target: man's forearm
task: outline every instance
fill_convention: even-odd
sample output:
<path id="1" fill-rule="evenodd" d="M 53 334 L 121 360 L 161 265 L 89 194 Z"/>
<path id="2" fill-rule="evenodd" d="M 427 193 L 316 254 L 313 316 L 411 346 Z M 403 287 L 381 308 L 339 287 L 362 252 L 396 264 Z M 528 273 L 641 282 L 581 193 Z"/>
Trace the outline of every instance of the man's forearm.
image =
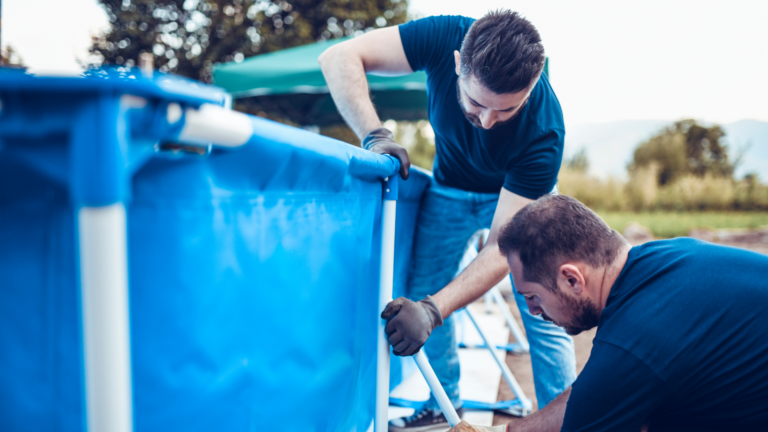
<path id="1" fill-rule="evenodd" d="M 505 258 L 500 254 L 497 241 L 499 231 L 502 225 L 515 215 L 519 210 L 532 201 L 532 200 L 513 193 L 505 189 L 501 188 L 498 202 L 487 242 L 478 255 L 463 272 L 444 288 L 432 297 L 439 308 L 444 319 L 455 311 L 467 305 L 481 296 L 502 280 L 510 272 Z"/>
<path id="2" fill-rule="evenodd" d="M 543 409 L 534 413 L 523 419 L 509 424 L 508 428 L 508 432 L 559 432 L 562 428 L 564 416 L 571 389 L 570 386 Z"/>
<path id="3" fill-rule="evenodd" d="M 483 248 L 479 254 L 462 273 L 443 289 L 434 295 L 433 299 L 439 308 L 443 318 L 447 318 L 453 312 L 467 305 L 480 297 L 503 279 L 509 272 L 506 260 L 500 254 L 496 242 Z"/>
<path id="4" fill-rule="evenodd" d="M 370 99 L 365 69 L 360 58 L 334 47 L 324 53 L 319 60 L 323 73 L 331 94 L 339 112 L 361 140 L 369 131 L 383 126 Z"/>

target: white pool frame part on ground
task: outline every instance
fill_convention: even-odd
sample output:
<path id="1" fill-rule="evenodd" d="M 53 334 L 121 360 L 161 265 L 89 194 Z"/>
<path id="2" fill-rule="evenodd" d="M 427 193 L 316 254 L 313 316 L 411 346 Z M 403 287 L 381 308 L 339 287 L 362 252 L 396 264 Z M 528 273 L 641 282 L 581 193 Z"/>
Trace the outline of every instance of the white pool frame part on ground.
<path id="1" fill-rule="evenodd" d="M 490 296 L 497 305 L 504 316 L 506 322 L 516 341 L 522 352 L 530 352 L 530 346 L 517 323 L 512 315 L 509 306 L 504 299 L 498 287 L 499 286 L 494 286 L 486 296 Z"/>
<path id="2" fill-rule="evenodd" d="M 491 343 L 477 322 L 473 314 L 468 307 L 464 311 L 481 337 L 486 349 L 490 352 L 491 356 L 500 369 L 503 377 L 512 391 L 518 401 L 520 401 L 520 408 L 515 410 L 514 415 L 525 416 L 530 414 L 532 410 L 532 402 L 525 396 L 524 392 L 517 381 L 504 360 L 500 359 L 496 354 L 496 348 Z M 517 340 L 525 340 L 524 338 Z"/>

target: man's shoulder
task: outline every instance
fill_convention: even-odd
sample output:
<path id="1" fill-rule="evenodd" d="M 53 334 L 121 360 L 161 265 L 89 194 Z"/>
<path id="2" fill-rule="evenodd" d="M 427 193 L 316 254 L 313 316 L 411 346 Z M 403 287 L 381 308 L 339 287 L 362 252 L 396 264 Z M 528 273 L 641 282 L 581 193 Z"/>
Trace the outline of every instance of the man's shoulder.
<path id="1" fill-rule="evenodd" d="M 460 50 L 464 37 L 475 19 L 459 16 L 432 16 L 408 22 L 399 26 L 399 30 L 402 46 L 413 71 L 424 70 L 428 75 L 435 73 L 448 75 L 453 72 L 452 64 L 454 51 Z"/>
<path id="2" fill-rule="evenodd" d="M 436 15 L 417 19 L 410 21 L 399 26 L 401 37 L 404 44 L 415 44 L 424 39 L 444 42 L 455 39 L 458 45 L 455 49 L 459 49 L 464 37 L 475 20 L 474 18 L 456 15 Z"/>
<path id="3" fill-rule="evenodd" d="M 466 24 L 468 28 L 477 19 L 459 15 L 433 15 L 409 21 L 401 26 L 406 26 L 410 24 L 425 24 L 446 27 L 452 27 L 456 25 Z"/>
<path id="4" fill-rule="evenodd" d="M 536 128 L 537 134 L 548 134 L 554 131 L 561 131 L 564 136 L 565 129 L 562 108 L 556 95 L 554 92 L 546 75 L 542 74 L 535 86 L 531 94 L 529 102 L 529 110 L 530 116 L 529 120 Z"/>
<path id="5" fill-rule="evenodd" d="M 631 261 L 642 261 L 642 266 L 634 266 L 648 271 L 648 262 L 653 262 L 662 267 L 672 267 L 676 263 L 678 267 L 710 266 L 712 262 L 718 262 L 720 266 L 724 262 L 734 260 L 738 262 L 748 261 L 768 265 L 768 256 L 744 249 L 717 244 L 694 238 L 686 237 L 678 237 L 676 238 L 652 241 L 632 248 L 630 255 Z"/>
<path id="6" fill-rule="evenodd" d="M 720 328 L 723 321 L 729 318 L 739 326 L 748 324 L 744 312 L 734 313 L 727 307 L 729 300 L 721 299 L 724 287 L 728 286 L 728 292 L 735 298 L 748 298 L 757 303 L 765 303 L 768 299 L 762 284 L 764 269 L 768 268 L 768 257 L 756 253 L 714 244 L 691 238 L 683 237 L 649 242 L 631 249 L 626 263 L 612 288 L 599 322 L 595 340 L 611 343 L 626 349 L 658 370 L 678 366 L 668 361 L 679 357 L 681 348 L 695 340 L 704 339 Z M 670 305 L 681 305 L 681 310 L 670 308 Z"/>

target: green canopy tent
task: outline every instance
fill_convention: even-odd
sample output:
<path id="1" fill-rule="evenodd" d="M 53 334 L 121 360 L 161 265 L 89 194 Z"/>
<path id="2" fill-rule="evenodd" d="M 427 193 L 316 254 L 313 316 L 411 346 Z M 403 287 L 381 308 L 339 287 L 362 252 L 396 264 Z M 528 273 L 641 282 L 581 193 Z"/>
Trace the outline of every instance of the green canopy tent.
<path id="1" fill-rule="evenodd" d="M 325 49 L 348 38 L 343 38 L 305 45 L 252 57 L 242 62 L 217 65 L 214 69 L 214 84 L 225 89 L 250 112 L 256 113 L 262 111 L 286 117 L 300 125 L 312 125 L 323 126 L 344 123 L 329 93 L 317 59 Z M 422 71 L 404 76 L 392 77 L 369 75 L 368 79 L 373 101 L 380 118 L 413 121 L 427 118 L 426 74 Z"/>

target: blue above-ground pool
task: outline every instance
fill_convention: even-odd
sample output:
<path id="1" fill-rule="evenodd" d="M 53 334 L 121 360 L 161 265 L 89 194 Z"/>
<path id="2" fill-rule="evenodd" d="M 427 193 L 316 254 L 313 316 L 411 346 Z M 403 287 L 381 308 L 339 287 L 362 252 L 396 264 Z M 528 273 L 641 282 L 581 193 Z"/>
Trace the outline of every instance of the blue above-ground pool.
<path id="1" fill-rule="evenodd" d="M 248 118 L 254 135 L 244 144 L 229 149 L 197 143 L 192 147 L 167 147 L 162 143 L 183 141 L 185 120 L 202 104 L 225 105 L 227 95 L 214 88 L 157 73 L 151 80 L 127 71 L 95 72 L 84 78 L 40 78 L 0 69 L 0 375 L 0 429 L 18 431 L 80 431 L 88 424 L 83 332 L 78 216 L 80 209 L 123 204 L 127 220 L 127 261 L 133 430 L 142 431 L 177 430 L 367 431 L 374 413 L 382 178 L 395 174 L 395 161 L 316 134 L 256 118 Z M 420 197 L 429 182 L 428 173 L 412 170 L 410 180 L 400 183 L 396 235 L 395 296 L 403 293 Z M 403 366 L 393 360 L 392 386 L 402 378 Z"/>

